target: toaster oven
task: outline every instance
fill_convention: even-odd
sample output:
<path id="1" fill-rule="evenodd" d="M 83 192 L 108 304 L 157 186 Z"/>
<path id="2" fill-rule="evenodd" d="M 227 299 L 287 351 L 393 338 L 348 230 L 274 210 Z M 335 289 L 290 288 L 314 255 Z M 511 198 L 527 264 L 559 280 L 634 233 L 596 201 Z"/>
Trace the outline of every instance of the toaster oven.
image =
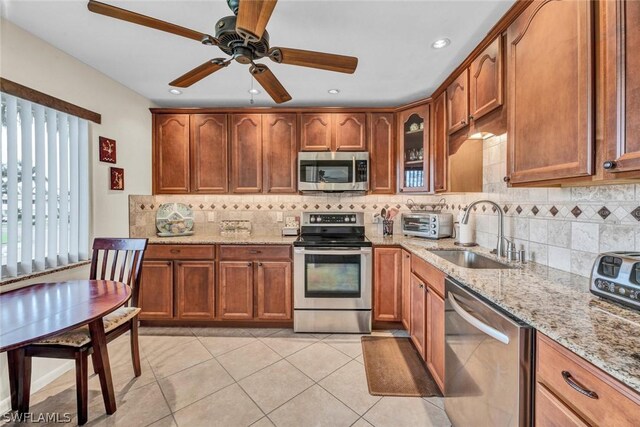
<path id="1" fill-rule="evenodd" d="M 423 212 L 419 213 L 402 214 L 402 231 L 404 235 L 410 236 L 414 236 L 432 239 L 438 239 L 452 237 L 453 233 L 453 215 L 450 213 L 440 213 L 434 212 L 432 213 Z"/>
<path id="2" fill-rule="evenodd" d="M 640 252 L 609 252 L 600 254 L 596 259 L 592 270 L 590 290 L 594 294 L 611 300 L 635 309 L 640 311 Z"/>

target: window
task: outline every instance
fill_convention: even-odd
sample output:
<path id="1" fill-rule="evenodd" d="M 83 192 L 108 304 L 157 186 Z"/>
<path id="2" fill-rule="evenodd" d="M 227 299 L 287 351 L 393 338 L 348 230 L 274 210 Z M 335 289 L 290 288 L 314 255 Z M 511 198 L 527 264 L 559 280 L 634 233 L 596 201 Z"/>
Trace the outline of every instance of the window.
<path id="1" fill-rule="evenodd" d="M 88 224 L 89 198 L 88 155 L 88 122 L 83 119 L 3 93 L 1 97 L 1 114 L 2 128 L 0 144 L 2 193 L 1 198 L 1 278 L 7 278 L 44 270 L 88 259 Z"/>

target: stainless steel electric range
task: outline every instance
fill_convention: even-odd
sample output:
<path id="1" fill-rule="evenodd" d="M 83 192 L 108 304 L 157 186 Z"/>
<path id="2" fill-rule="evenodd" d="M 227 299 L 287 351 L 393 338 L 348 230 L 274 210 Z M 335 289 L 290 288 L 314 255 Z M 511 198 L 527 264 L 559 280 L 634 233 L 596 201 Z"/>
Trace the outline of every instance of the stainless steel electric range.
<path id="1" fill-rule="evenodd" d="M 303 213 L 300 237 L 294 243 L 294 331 L 299 332 L 353 333 L 371 333 L 372 289 L 372 244 L 365 236 L 364 213 Z"/>

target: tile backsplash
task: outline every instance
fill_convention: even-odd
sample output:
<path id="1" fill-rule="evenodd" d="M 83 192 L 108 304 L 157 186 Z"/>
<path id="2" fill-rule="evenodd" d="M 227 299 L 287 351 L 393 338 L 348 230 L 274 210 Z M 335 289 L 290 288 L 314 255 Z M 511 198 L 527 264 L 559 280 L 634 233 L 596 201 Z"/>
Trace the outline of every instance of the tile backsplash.
<path id="1" fill-rule="evenodd" d="M 130 196 L 130 235 L 138 237 L 155 235 L 155 212 L 161 203 L 180 202 L 191 205 L 195 218 L 194 232 L 215 235 L 220 233 L 220 221 L 235 220 L 251 220 L 253 235 L 278 234 L 286 222 L 278 222 L 278 216 L 298 216 L 304 211 L 327 211 L 364 212 L 368 235 L 382 233 L 378 225 L 372 223 L 372 216 L 382 208 L 396 207 L 402 212 L 409 212 L 407 204 L 410 199 L 418 204 L 435 205 L 443 196 L 446 200 L 444 211 L 453 213 L 455 218 L 473 200 L 488 199 L 500 204 L 505 215 L 505 235 L 514 240 L 519 248 L 525 250 L 528 260 L 588 277 L 597 252 L 617 250 L 640 250 L 640 184 L 561 188 L 508 188 L 502 179 L 506 174 L 506 134 L 483 141 L 483 193 L 450 194 L 429 196 L 321 194 L 314 195 L 238 195 Z M 477 205 L 473 213 L 477 242 L 482 246 L 494 249 L 497 239 L 498 215 L 492 205 Z M 400 217 L 394 224 L 395 233 L 400 233 Z"/>

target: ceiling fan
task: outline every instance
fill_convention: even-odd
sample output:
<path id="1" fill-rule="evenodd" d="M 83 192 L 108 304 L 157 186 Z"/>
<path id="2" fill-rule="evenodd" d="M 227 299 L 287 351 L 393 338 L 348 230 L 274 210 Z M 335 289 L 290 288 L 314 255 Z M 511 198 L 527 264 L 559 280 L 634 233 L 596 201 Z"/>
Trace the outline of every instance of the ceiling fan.
<path id="1" fill-rule="evenodd" d="M 355 57 L 281 47 L 270 47 L 266 27 L 278 0 L 226 0 L 234 15 L 221 18 L 215 25 L 215 36 L 189 29 L 181 26 L 93 0 L 89 0 L 88 9 L 92 12 L 170 33 L 195 40 L 205 45 L 217 46 L 231 58 L 215 58 L 193 69 L 168 84 L 177 87 L 188 87 L 215 72 L 229 65 L 232 60 L 242 64 L 251 64 L 249 71 L 276 103 L 283 103 L 292 99 L 290 95 L 267 66 L 254 61 L 267 57 L 278 63 L 301 66 L 351 74 L 355 71 L 359 59 Z"/>

